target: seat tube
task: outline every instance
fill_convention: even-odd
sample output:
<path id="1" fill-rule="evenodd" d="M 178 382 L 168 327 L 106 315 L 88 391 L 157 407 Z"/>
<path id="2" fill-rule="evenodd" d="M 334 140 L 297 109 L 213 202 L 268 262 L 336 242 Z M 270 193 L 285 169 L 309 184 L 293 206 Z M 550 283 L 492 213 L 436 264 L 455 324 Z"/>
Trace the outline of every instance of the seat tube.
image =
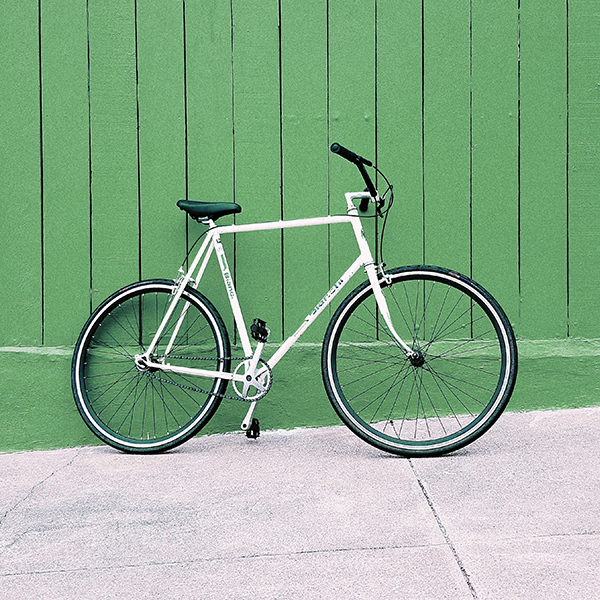
<path id="1" fill-rule="evenodd" d="M 239 303 L 232 276 L 219 235 L 214 236 L 214 248 L 222 274 L 226 290 L 234 316 L 235 322 L 237 327 L 244 352 L 249 357 L 252 353 L 252 348 Z"/>

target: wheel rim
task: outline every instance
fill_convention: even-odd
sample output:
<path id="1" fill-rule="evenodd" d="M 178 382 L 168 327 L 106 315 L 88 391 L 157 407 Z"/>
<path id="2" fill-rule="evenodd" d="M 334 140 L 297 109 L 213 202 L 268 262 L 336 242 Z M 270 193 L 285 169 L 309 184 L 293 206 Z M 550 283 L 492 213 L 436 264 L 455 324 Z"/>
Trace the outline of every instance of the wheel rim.
<path id="1" fill-rule="evenodd" d="M 222 380 L 209 380 L 144 368 L 135 357 L 143 354 L 152 339 L 171 296 L 172 286 L 159 286 L 155 285 L 123 293 L 96 313 L 75 355 L 76 391 L 81 400 L 80 409 L 87 423 L 108 442 L 126 448 L 162 449 L 167 445 L 171 447 L 193 435 L 219 403 Z M 218 326 L 213 315 L 188 293 L 182 298 L 187 301 L 188 309 L 169 355 L 168 363 L 227 371 L 225 342 L 218 333 Z M 178 310 L 161 337 L 154 353 L 159 356 L 165 352 L 167 342 L 182 311 Z M 201 359 L 203 364 L 189 363 Z"/>
<path id="2" fill-rule="evenodd" d="M 453 275 L 416 270 L 408 276 L 395 275 L 392 284 L 384 289 L 394 324 L 400 335 L 415 351 L 415 356 L 409 359 L 394 341 L 378 312 L 370 288 L 366 287 L 344 308 L 332 332 L 332 351 L 328 352 L 328 378 L 341 416 L 351 427 L 377 445 L 399 450 L 434 452 L 468 443 L 491 425 L 507 400 L 507 393 L 512 386 L 511 363 L 513 356 L 505 326 L 493 302 L 477 289 L 467 286 Z"/>

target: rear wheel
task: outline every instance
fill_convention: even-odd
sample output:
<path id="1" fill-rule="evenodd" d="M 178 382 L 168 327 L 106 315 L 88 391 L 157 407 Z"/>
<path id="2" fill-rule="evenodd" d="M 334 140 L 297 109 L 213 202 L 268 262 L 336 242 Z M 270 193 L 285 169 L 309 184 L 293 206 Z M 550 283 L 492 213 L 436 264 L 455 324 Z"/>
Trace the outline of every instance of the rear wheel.
<path id="1" fill-rule="evenodd" d="M 133 284 L 116 292 L 96 309 L 83 328 L 75 349 L 72 365 L 72 386 L 77 406 L 85 422 L 98 437 L 108 444 L 124 451 L 142 453 L 163 451 L 179 445 L 197 433 L 210 419 L 219 405 L 227 386 L 227 380 L 219 378 L 207 379 L 149 368 L 140 362 L 136 364 L 135 357 L 144 353 L 151 342 L 173 297 L 175 282 L 167 280 L 151 280 Z M 196 290 L 186 288 L 178 305 L 153 351 L 152 358 L 156 361 L 164 360 L 173 365 L 193 367 L 225 372 L 230 370 L 230 346 L 227 332 L 220 316 L 211 303 Z M 177 323 L 183 310 L 185 314 L 178 329 Z"/>
<path id="2" fill-rule="evenodd" d="M 386 272 L 388 281 L 380 280 L 397 334 L 415 351 L 411 358 L 398 346 L 377 308 L 372 289 L 367 281 L 355 289 L 341 304 L 331 320 L 325 336 L 322 355 L 323 380 L 332 405 L 345 424 L 362 439 L 383 450 L 405 456 L 423 456 L 444 454 L 469 444 L 491 427 L 505 408 L 513 391 L 517 370 L 517 349 L 513 330 L 503 310 L 489 293 L 467 277 L 441 268 L 420 266 L 394 269 Z"/>

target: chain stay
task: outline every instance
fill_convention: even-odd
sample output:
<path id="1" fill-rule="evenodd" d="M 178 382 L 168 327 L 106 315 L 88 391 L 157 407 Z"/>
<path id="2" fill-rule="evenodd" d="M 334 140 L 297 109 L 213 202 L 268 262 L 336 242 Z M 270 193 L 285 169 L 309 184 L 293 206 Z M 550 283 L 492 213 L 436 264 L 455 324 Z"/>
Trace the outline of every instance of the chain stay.
<path id="1" fill-rule="evenodd" d="M 180 388 L 209 395 L 219 396 L 226 399 L 248 402 L 256 402 L 264 397 L 270 390 L 272 382 L 272 369 L 265 360 L 259 358 L 259 363 L 267 369 L 269 376 L 269 385 L 261 398 L 255 399 L 244 398 L 238 395 L 232 396 L 223 393 L 213 392 L 208 392 L 200 388 L 185 385 L 177 383 L 171 380 L 164 379 L 150 373 L 146 373 L 147 377 L 154 379 L 163 383 L 174 385 Z M 159 359 L 168 358 L 183 360 L 208 361 L 217 361 L 222 362 L 226 360 L 239 361 L 249 360 L 253 357 L 227 357 L 218 359 L 203 357 L 177 356 L 173 355 L 165 356 L 158 355 L 153 358 Z"/>

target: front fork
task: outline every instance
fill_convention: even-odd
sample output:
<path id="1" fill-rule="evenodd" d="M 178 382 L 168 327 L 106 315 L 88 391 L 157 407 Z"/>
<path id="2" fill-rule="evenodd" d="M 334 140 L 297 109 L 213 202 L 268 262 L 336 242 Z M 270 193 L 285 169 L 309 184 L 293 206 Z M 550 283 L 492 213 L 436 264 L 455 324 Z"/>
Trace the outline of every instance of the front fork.
<path id="1" fill-rule="evenodd" d="M 421 355 L 419 351 L 414 349 L 407 345 L 397 332 L 392 322 L 387 302 L 381 286 L 377 271 L 379 270 L 381 278 L 389 285 L 391 282 L 391 278 L 383 270 L 382 266 L 376 267 L 373 263 L 365 267 L 376 300 L 377 306 L 383 318 L 386 325 L 397 344 L 402 348 L 408 358 L 414 363 L 420 359 Z"/>
<path id="2" fill-rule="evenodd" d="M 380 285 L 380 277 L 390 285 L 392 279 L 384 271 L 382 267 L 375 264 L 359 218 L 358 210 L 354 204 L 355 200 L 371 199 L 371 194 L 364 192 L 361 193 L 348 193 L 345 195 L 348 207 L 348 214 L 358 218 L 353 219 L 352 224 L 361 254 L 364 260 L 366 272 L 372 288 L 378 308 L 391 334 L 396 342 L 413 364 L 421 359 L 421 355 L 419 351 L 414 350 L 404 342 L 395 329 L 392 321 L 387 302 Z M 379 201 L 378 197 L 375 202 Z"/>

